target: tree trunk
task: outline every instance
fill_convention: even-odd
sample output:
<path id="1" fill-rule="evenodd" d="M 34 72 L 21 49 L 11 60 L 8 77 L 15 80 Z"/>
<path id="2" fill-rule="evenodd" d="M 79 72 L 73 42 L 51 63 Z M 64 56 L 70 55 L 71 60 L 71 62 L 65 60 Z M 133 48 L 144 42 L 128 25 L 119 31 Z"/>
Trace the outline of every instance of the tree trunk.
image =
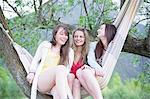
<path id="1" fill-rule="evenodd" d="M 12 45 L 11 41 L 8 37 L 7 35 L 6 37 L 6 33 L 0 26 L 0 54 L 2 54 L 4 56 L 6 64 L 7 64 L 7 67 L 12 75 L 16 82 L 19 86 L 23 92 L 27 97 L 30 97 L 30 90 L 31 92 L 30 88 L 31 89 L 29 84 L 26 79 L 26 77 L 27 73 L 26 73 L 24 68 L 17 54 Z M 6 22 L 2 11 L 0 7 L 0 21 L 2 25 L 3 23 L 4 28 L 8 30 L 8 27 L 7 22 Z M 45 95 L 43 95 L 39 93 L 38 92 L 37 99 L 52 99 L 52 97 Z"/>

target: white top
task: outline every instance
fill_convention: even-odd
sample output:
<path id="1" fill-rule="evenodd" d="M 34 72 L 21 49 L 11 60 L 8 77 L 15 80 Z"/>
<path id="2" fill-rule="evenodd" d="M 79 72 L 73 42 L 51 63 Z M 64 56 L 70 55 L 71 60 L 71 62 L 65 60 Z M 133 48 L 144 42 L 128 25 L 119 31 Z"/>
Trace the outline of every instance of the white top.
<path id="1" fill-rule="evenodd" d="M 101 68 L 100 64 L 97 63 L 95 55 L 95 50 L 97 42 L 92 42 L 90 43 L 89 52 L 87 56 L 87 61 L 90 66 L 95 69 L 102 69 L 102 66 Z"/>

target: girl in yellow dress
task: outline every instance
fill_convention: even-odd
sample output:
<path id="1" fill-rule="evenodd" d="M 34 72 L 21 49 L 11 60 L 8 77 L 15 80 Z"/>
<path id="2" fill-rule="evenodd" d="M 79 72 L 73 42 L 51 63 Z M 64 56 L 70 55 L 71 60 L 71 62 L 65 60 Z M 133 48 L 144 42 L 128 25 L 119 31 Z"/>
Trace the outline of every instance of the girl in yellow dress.
<path id="1" fill-rule="evenodd" d="M 53 31 L 53 36 L 52 41 L 43 41 L 39 46 L 36 52 L 31 65 L 29 74 L 27 76 L 27 80 L 30 84 L 32 83 L 35 76 L 36 71 L 38 66 L 42 66 L 42 68 L 38 77 L 37 88 L 38 86 L 38 91 L 45 94 L 49 93 L 54 86 L 56 87 L 56 91 L 59 96 L 59 99 L 72 99 L 72 95 L 67 81 L 67 76 L 69 72 L 72 65 L 73 61 L 74 54 L 72 49 L 70 48 L 69 43 L 69 34 L 66 26 L 62 25 L 58 25 Z"/>

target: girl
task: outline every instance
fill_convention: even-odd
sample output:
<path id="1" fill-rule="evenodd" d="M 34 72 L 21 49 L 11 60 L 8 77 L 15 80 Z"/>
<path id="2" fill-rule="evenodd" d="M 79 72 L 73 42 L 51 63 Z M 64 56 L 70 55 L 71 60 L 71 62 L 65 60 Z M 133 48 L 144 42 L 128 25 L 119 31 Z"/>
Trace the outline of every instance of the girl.
<path id="1" fill-rule="evenodd" d="M 70 80 L 69 84 L 70 84 L 73 94 L 73 98 L 76 99 L 81 99 L 80 90 L 80 83 L 77 77 L 76 76 L 76 71 L 80 68 L 86 63 L 86 59 L 88 51 L 89 45 L 89 40 L 88 31 L 86 29 L 82 28 L 77 28 L 73 33 L 73 43 L 72 47 L 74 51 L 75 55 L 74 56 L 74 60 L 71 70 L 70 78 L 72 78 L 72 80 Z"/>
<path id="2" fill-rule="evenodd" d="M 100 28 L 99 30 L 98 28 L 98 33 L 97 38 L 98 36 L 99 40 L 98 42 L 92 42 L 90 46 L 89 52 L 87 58 L 88 63 L 90 66 L 90 67 L 86 65 L 86 66 L 83 67 L 77 71 L 77 76 L 82 86 L 87 90 L 90 95 L 91 93 L 91 97 L 92 95 L 94 99 L 103 99 L 101 92 L 100 86 L 97 80 L 97 77 L 103 77 L 104 75 L 102 68 L 103 70 L 103 56 L 105 53 L 109 43 L 112 41 L 116 33 L 116 29 L 117 30 L 115 26 L 110 24 L 103 24 Z"/>
<path id="3" fill-rule="evenodd" d="M 72 66 L 73 58 L 69 57 L 70 56 L 74 55 L 73 51 L 70 47 L 69 49 L 69 34 L 66 26 L 62 25 L 58 25 L 53 31 L 53 37 L 51 42 L 47 41 L 42 42 L 39 46 L 34 57 L 31 65 L 29 74 L 27 76 L 27 81 L 31 84 L 34 78 L 35 73 L 39 64 L 42 65 L 42 69 L 38 78 L 38 88 L 39 92 L 46 94 L 50 92 L 53 87 L 55 86 L 60 99 L 73 99 L 67 80 L 67 72 L 70 71 L 70 67 Z"/>

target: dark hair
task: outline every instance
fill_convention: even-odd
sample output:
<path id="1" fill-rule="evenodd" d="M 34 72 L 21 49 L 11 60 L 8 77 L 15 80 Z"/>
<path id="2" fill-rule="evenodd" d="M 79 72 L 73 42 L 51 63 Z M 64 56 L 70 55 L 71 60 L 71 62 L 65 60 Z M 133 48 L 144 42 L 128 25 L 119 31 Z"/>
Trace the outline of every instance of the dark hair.
<path id="1" fill-rule="evenodd" d="M 69 60 L 69 32 L 67 26 L 63 24 L 60 24 L 56 26 L 53 30 L 52 34 L 53 36 L 51 41 L 50 41 L 53 46 L 55 46 L 57 42 L 56 41 L 55 37 L 59 29 L 59 28 L 63 28 L 65 31 L 68 37 L 68 39 L 64 45 L 63 44 L 60 50 L 60 60 L 59 65 L 65 65 L 65 66 L 68 64 Z"/>
<path id="2" fill-rule="evenodd" d="M 83 33 L 85 37 L 85 42 L 82 47 L 81 56 L 82 54 L 83 62 L 87 61 L 86 60 L 86 57 L 88 53 L 89 47 L 89 34 L 87 30 L 87 29 L 79 27 L 80 28 L 78 28 L 74 30 L 72 36 L 73 34 L 73 38 L 76 31 L 80 31 L 83 32 Z M 72 46 L 75 51 L 76 49 L 76 45 L 75 47 L 74 41 L 72 45 Z"/>
<path id="3" fill-rule="evenodd" d="M 112 41 L 117 31 L 117 29 L 114 25 L 110 24 L 104 24 L 105 26 L 105 34 L 108 44 L 107 45 Z M 96 46 L 95 51 L 95 55 L 96 59 L 98 59 L 102 56 L 103 52 L 104 49 L 105 51 L 104 46 L 101 40 L 99 40 Z"/>

